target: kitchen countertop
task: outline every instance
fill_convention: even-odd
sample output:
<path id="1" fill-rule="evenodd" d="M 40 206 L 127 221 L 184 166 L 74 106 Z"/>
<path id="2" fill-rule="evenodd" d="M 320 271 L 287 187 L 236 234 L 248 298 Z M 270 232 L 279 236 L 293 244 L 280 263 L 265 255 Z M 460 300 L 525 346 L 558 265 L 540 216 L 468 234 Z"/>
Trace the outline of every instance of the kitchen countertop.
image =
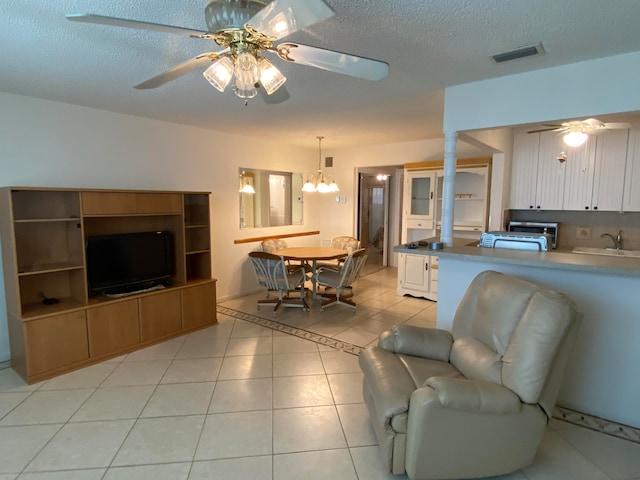
<path id="1" fill-rule="evenodd" d="M 395 252 L 417 255 L 464 258 L 469 261 L 498 263 L 556 269 L 560 268 L 568 270 L 638 277 L 640 278 L 640 258 L 620 257 L 572 253 L 572 248 L 559 248 L 550 252 L 539 252 L 533 251 L 477 247 L 477 241 L 466 238 L 454 238 L 453 247 L 445 247 L 441 250 L 433 250 L 428 247 L 409 248 L 404 245 L 399 245 L 394 247 Z M 429 238 L 426 242 L 439 241 L 439 238 Z"/>

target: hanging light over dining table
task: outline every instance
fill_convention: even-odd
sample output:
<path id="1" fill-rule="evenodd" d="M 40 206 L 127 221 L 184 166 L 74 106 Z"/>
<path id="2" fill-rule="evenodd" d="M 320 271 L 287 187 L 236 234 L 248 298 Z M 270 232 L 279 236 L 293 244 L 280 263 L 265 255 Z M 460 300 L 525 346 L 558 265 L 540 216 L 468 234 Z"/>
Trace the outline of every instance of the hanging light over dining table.
<path id="1" fill-rule="evenodd" d="M 307 179 L 302 188 L 302 192 L 311 192 L 328 193 L 339 192 L 340 190 L 337 184 L 333 178 L 329 181 L 326 179 L 321 167 L 322 155 L 322 149 L 321 145 L 324 138 L 323 136 L 317 136 L 318 140 L 319 157 L 318 160 L 318 168 L 316 177 L 310 173 L 307 178 Z"/>

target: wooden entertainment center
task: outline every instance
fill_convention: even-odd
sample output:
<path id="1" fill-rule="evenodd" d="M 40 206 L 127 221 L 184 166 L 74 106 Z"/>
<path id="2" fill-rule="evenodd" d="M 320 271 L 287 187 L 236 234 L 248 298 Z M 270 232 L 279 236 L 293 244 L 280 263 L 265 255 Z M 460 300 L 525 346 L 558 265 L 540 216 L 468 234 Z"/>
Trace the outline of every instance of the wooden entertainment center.
<path id="1" fill-rule="evenodd" d="M 53 188 L 5 187 L 0 190 L 0 225 L 12 368 L 28 382 L 32 383 L 136 350 L 216 323 L 216 280 L 211 277 L 209 192 L 86 190 Z M 169 230 L 173 241 L 174 267 L 169 286 L 163 289 L 143 292 L 121 297 L 89 296 L 85 245 L 89 236 Z"/>

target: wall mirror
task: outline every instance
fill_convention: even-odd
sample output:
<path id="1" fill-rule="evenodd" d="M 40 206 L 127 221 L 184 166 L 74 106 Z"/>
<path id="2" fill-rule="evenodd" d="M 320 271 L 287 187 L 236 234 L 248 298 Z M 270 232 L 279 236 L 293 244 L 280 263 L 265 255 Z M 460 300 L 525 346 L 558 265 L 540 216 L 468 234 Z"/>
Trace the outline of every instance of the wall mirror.
<path id="1" fill-rule="evenodd" d="M 240 224 L 240 229 L 276 226 L 295 225 L 303 223 L 303 202 L 302 195 L 303 175 L 299 173 L 239 168 Z"/>

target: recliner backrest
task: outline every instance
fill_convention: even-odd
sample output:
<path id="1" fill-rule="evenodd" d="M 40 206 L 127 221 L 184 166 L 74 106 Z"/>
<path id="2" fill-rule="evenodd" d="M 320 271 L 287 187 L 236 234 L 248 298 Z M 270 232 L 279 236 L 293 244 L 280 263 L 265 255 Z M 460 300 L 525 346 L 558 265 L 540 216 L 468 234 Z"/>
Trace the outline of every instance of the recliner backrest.
<path id="1" fill-rule="evenodd" d="M 515 392 L 526 403 L 538 403 L 557 353 L 569 327 L 576 317 L 575 305 L 569 298 L 558 292 L 530 283 L 518 278 L 491 271 L 487 271 L 480 274 L 473 280 L 456 311 L 452 331 L 454 339 L 450 361 L 466 377 L 501 384 Z"/>

